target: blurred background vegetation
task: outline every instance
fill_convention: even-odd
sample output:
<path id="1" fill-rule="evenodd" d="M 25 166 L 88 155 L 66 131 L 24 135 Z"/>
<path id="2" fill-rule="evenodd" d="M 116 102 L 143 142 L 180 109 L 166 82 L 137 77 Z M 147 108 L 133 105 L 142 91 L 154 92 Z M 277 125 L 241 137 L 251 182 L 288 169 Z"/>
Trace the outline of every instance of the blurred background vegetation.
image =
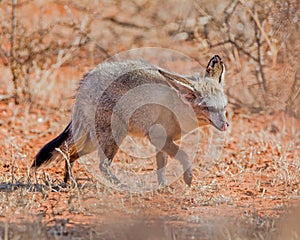
<path id="1" fill-rule="evenodd" d="M 300 117 L 300 83 L 299 79 L 300 29 L 299 19 L 300 13 L 300 2 L 296 0 L 254 0 L 250 1 L 240 0 L 186 1 L 174 0 L 162 1 L 140 0 L 125 1 L 69 0 L 34 0 L 30 1 L 20 0 L 1 0 L 0 11 L 1 36 L 0 41 L 0 67 L 1 71 L 0 86 L 1 99 L 14 98 L 16 103 L 25 102 L 40 105 L 49 104 L 59 108 L 60 99 L 74 94 L 75 86 L 69 89 L 65 87 L 67 79 L 79 80 L 83 74 L 109 57 L 122 51 L 142 47 L 155 47 L 170 48 L 181 52 L 195 59 L 204 66 L 211 54 L 219 54 L 225 61 L 227 68 L 227 76 L 226 89 L 232 109 L 245 108 L 252 112 L 264 112 L 285 111 L 296 117 Z M 53 92 L 61 92 L 53 99 Z"/>

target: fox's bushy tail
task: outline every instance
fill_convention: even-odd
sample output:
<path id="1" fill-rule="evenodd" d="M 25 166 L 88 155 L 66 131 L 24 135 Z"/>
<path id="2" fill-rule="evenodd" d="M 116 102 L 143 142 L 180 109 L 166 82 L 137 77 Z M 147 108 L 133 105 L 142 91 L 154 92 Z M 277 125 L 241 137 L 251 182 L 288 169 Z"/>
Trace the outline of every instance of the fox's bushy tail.
<path id="1" fill-rule="evenodd" d="M 52 140 L 42 147 L 42 148 L 37 154 L 31 167 L 32 168 L 39 168 L 41 165 L 49 163 L 56 159 L 61 158 L 63 158 L 62 154 L 57 151 L 56 148 L 60 148 L 64 153 L 64 149 L 68 148 L 71 154 L 70 154 L 74 159 L 74 157 L 78 158 L 77 153 L 78 152 L 74 153 L 73 147 L 72 135 L 71 122 L 70 122 L 63 132 L 58 136 Z"/>
<path id="2" fill-rule="evenodd" d="M 97 147 L 94 145 L 88 130 L 83 128 L 79 125 L 76 125 L 77 128 L 76 137 L 73 134 L 73 126 L 71 121 L 62 133 L 42 147 L 42 148 L 36 155 L 31 167 L 36 169 L 45 164 L 45 165 L 55 160 L 57 161 L 62 160 L 65 158 L 72 163 L 81 156 L 93 152 Z"/>

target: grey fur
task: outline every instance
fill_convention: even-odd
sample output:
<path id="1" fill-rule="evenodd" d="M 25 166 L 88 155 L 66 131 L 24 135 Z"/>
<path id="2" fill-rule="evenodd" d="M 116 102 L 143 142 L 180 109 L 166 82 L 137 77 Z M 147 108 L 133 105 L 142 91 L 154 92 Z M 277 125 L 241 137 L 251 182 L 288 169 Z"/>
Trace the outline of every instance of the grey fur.
<path id="1" fill-rule="evenodd" d="M 192 171 L 191 164 L 186 153 L 177 146 L 174 141 L 178 140 L 185 134 L 202 125 L 213 124 L 218 130 L 226 130 L 228 125 L 226 121 L 225 110 L 227 99 L 223 89 L 224 83 L 219 81 L 220 77 L 217 70 L 218 77 L 213 75 L 213 70 L 209 64 L 210 70 L 209 75 L 201 79 L 200 75 L 188 76 L 183 76 L 179 74 L 170 72 L 152 64 L 141 61 L 126 61 L 122 62 L 104 62 L 85 76 L 79 85 L 72 116 L 70 136 L 64 144 L 68 146 L 71 164 L 80 156 L 98 150 L 100 161 L 100 168 L 104 175 L 115 183 L 119 183 L 118 179 L 110 172 L 109 166 L 123 140 L 127 134 L 140 137 L 147 137 L 157 150 L 158 183 L 165 186 L 166 182 L 164 167 L 166 166 L 167 156 L 178 159 L 182 166 L 184 171 L 184 180 L 189 186 L 192 181 Z M 219 62 L 219 67 L 224 68 L 224 64 L 215 55 L 216 61 L 214 65 Z M 67 180 L 70 169 L 67 167 L 65 180 Z"/>

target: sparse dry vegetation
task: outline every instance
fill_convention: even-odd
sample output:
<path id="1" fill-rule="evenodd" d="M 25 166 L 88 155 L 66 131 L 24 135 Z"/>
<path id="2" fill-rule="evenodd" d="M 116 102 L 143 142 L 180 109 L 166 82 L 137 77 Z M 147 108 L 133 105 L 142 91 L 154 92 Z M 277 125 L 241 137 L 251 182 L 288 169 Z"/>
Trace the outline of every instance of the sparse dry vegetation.
<path id="1" fill-rule="evenodd" d="M 245 1 L 241 0 L 213 1 L 156 1 L 144 0 L 122 1 L 70 1 L 66 0 L 46 1 L 1 0 L 0 9 L 0 24 L 1 28 L 0 53 L 0 239 L 231 239 L 300 239 L 298 224 L 300 219 L 299 204 L 300 169 L 300 83 L 299 79 L 300 33 L 300 2 L 296 0 Z M 83 74 L 109 57 L 123 50 L 148 46 L 174 49 L 191 57 L 203 65 L 211 55 L 216 53 L 222 56 L 227 66 L 226 87 L 229 98 L 228 116 L 231 127 L 226 135 L 219 135 L 211 128 L 200 129 L 201 142 L 193 162 L 195 177 L 192 188 L 187 188 L 180 179 L 165 189 L 142 193 L 134 193 L 118 191 L 103 185 L 82 165 L 76 162 L 74 169 L 74 181 L 68 186 L 62 185 L 63 165 L 58 164 L 35 175 L 30 175 L 29 170 L 33 157 L 42 145 L 60 132 L 69 119 L 76 87 Z M 154 168 L 154 158 L 137 160 L 120 150 L 114 167 L 143 173 Z"/>

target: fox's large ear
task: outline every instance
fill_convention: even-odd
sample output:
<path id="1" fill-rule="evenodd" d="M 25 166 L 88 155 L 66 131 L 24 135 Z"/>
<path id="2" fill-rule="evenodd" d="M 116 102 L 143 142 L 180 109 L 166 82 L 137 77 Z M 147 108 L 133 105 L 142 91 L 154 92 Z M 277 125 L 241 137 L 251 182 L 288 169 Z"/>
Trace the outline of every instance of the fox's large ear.
<path id="1" fill-rule="evenodd" d="M 162 70 L 158 70 L 161 75 L 164 76 L 169 85 L 173 88 L 181 95 L 187 99 L 189 100 L 196 99 L 196 91 L 191 81 L 186 78 L 182 77 L 178 75 L 166 72 Z"/>
<path id="2" fill-rule="evenodd" d="M 221 84 L 224 84 L 225 70 L 225 65 L 221 59 L 219 55 L 214 55 L 210 60 L 207 65 L 205 77 L 208 77 L 217 81 Z"/>

